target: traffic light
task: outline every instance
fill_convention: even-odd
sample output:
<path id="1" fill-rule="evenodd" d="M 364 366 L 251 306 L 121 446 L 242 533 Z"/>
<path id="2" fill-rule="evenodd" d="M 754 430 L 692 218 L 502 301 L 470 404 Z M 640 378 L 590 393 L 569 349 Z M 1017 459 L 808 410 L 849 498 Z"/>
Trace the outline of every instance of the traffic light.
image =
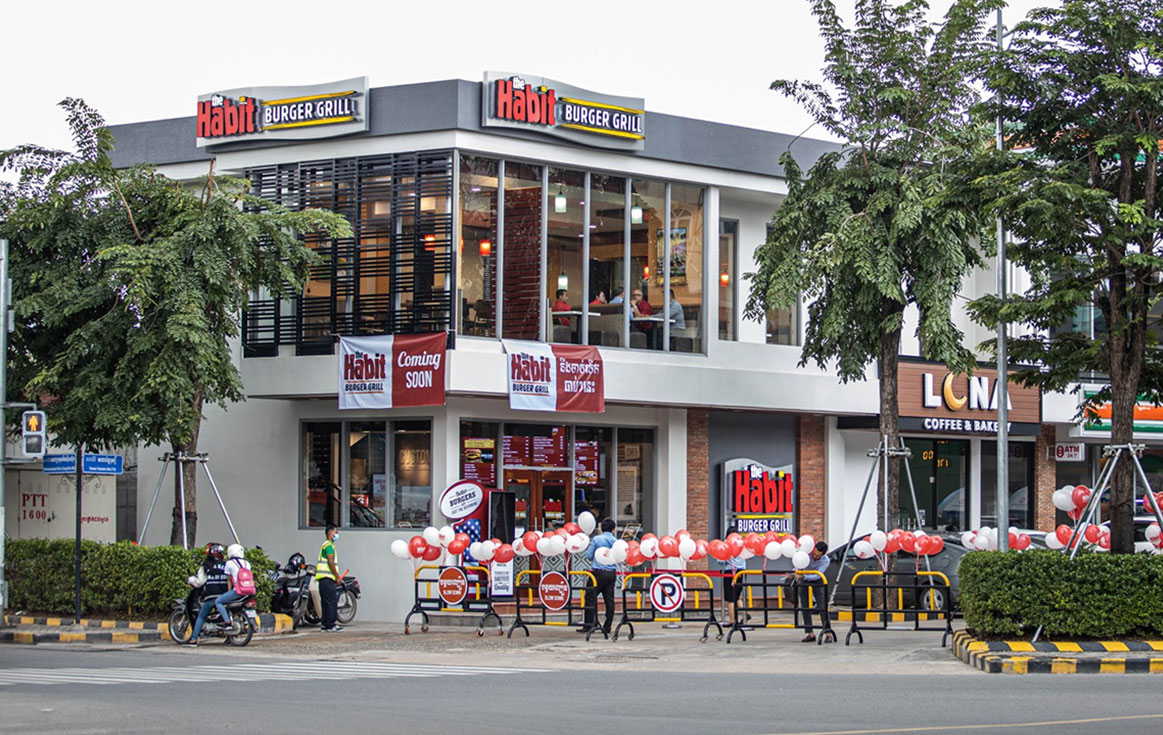
<path id="1" fill-rule="evenodd" d="M 31 457 L 44 457 L 46 441 L 45 432 L 45 413 L 41 411 L 27 411 L 22 414 L 22 448 L 24 455 Z"/>

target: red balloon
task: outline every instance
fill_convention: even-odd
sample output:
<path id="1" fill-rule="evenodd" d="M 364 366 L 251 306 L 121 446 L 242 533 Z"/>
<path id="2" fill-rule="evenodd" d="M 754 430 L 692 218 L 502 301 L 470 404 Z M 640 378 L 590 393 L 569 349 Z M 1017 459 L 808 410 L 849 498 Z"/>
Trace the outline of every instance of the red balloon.
<path id="1" fill-rule="evenodd" d="M 1090 498 L 1091 494 L 1087 487 L 1080 485 L 1075 487 L 1071 494 L 1071 498 L 1076 508 L 1081 508 L 1085 507 Z"/>
<path id="2" fill-rule="evenodd" d="M 744 548 L 744 540 L 738 533 L 731 533 L 725 541 L 732 557 L 740 555 Z"/>
<path id="3" fill-rule="evenodd" d="M 667 535 L 662 537 L 658 540 L 658 548 L 660 556 L 667 557 L 676 557 L 679 555 L 678 546 L 678 540 L 671 536 Z"/>
<path id="4" fill-rule="evenodd" d="M 764 546 L 772 542 L 777 542 L 781 541 L 780 534 L 774 531 L 770 530 L 763 534 L 764 540 Z"/>
<path id="5" fill-rule="evenodd" d="M 573 522 L 569 522 L 565 524 L 564 529 L 571 535 L 581 533 L 581 529 L 579 525 Z"/>
<path id="6" fill-rule="evenodd" d="M 929 543 L 929 554 L 934 555 L 939 554 L 944 548 L 944 540 L 938 536 L 931 536 Z"/>
<path id="7" fill-rule="evenodd" d="M 929 537 L 923 535 L 921 536 L 915 536 L 914 541 L 914 553 L 920 556 L 925 556 L 929 554 Z"/>
<path id="8" fill-rule="evenodd" d="M 423 559 L 426 561 L 436 561 L 443 555 L 444 551 L 439 545 L 429 545 L 423 554 Z"/>
<path id="9" fill-rule="evenodd" d="M 421 536 L 414 536 L 409 541 L 409 551 L 413 558 L 422 558 L 427 550 L 428 549 L 428 545 L 425 539 Z"/>
<path id="10" fill-rule="evenodd" d="M 884 549 L 884 553 L 889 554 L 896 552 L 900 549 L 900 545 L 899 538 L 891 535 L 886 538 L 886 544 Z"/>
<path id="11" fill-rule="evenodd" d="M 757 533 L 749 533 L 744 536 L 744 546 L 757 556 L 763 554 L 765 544 L 763 536 Z"/>
<path id="12" fill-rule="evenodd" d="M 493 560 L 500 563 L 507 563 L 515 557 L 515 551 L 511 545 L 507 543 L 503 543 L 495 550 Z"/>
<path id="13" fill-rule="evenodd" d="M 1076 521 L 1081 519 L 1083 514 L 1084 508 L 1075 508 L 1066 512 L 1069 518 Z"/>
<path id="14" fill-rule="evenodd" d="M 646 533 L 642 535 L 641 541 L 645 541 L 649 539 L 657 539 L 657 536 L 652 533 Z"/>
<path id="15" fill-rule="evenodd" d="M 898 541 L 902 550 L 909 553 L 914 553 L 916 549 L 916 536 L 910 532 L 902 532 L 898 539 Z"/>
<path id="16" fill-rule="evenodd" d="M 1064 544 L 1068 543 L 1072 533 L 1072 529 L 1063 523 L 1056 528 L 1055 533 L 1059 541 Z"/>
<path id="17" fill-rule="evenodd" d="M 1010 531 L 1007 536 L 1008 540 L 1008 548 L 1013 549 L 1018 549 L 1018 539 L 1019 537 L 1017 533 Z"/>
<path id="18" fill-rule="evenodd" d="M 695 539 L 696 548 L 695 552 L 692 556 L 690 560 L 697 561 L 707 556 L 709 549 L 709 544 L 707 540 L 703 539 Z"/>
<path id="19" fill-rule="evenodd" d="M 691 537 L 691 534 L 685 529 L 681 529 L 675 533 L 674 536 L 676 539 L 681 541 L 685 537 Z"/>
<path id="20" fill-rule="evenodd" d="M 627 555 L 625 563 L 628 567 L 635 567 L 643 564 L 646 560 L 637 547 L 627 549 Z"/>
<path id="21" fill-rule="evenodd" d="M 527 531 L 522 538 L 522 542 L 527 550 L 531 552 L 537 552 L 537 542 L 539 538 L 538 534 L 533 531 Z"/>
<path id="22" fill-rule="evenodd" d="M 1088 524 L 1083 534 L 1087 542 L 1092 543 L 1096 543 L 1101 533 L 1100 527 L 1094 524 Z"/>
<path id="23" fill-rule="evenodd" d="M 1098 540 L 1098 544 L 1100 548 L 1107 549 L 1109 550 L 1110 546 L 1110 535 L 1108 531 L 1103 531 L 1099 536 Z"/>
<path id="24" fill-rule="evenodd" d="M 469 545 L 462 540 L 463 539 L 455 538 L 449 544 L 447 548 L 448 551 L 451 555 L 456 556 L 461 555 Z"/>
<path id="25" fill-rule="evenodd" d="M 1013 544 L 1013 548 L 1020 550 L 1025 550 L 1029 548 L 1032 542 L 1031 538 L 1028 534 L 1022 533 L 1018 535 L 1015 543 Z"/>
<path id="26" fill-rule="evenodd" d="M 711 540 L 708 545 L 708 552 L 710 556 L 719 561 L 727 561 L 731 556 L 730 548 L 726 542 L 721 540 Z"/>

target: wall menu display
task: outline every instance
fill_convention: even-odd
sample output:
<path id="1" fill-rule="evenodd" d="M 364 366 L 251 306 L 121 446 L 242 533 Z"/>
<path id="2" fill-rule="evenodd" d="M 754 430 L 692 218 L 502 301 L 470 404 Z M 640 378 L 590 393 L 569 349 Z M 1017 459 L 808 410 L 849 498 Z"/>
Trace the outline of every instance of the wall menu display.
<path id="1" fill-rule="evenodd" d="M 506 467 L 523 466 L 530 466 L 530 437 L 524 436 L 504 435 L 503 440 L 502 449 L 503 461 Z"/>
<path id="2" fill-rule="evenodd" d="M 587 486 L 597 485 L 599 477 L 599 461 L 600 453 L 598 441 L 577 441 L 575 445 L 575 484 Z"/>
<path id="3" fill-rule="evenodd" d="M 496 487 L 496 440 L 491 438 L 465 437 L 462 441 L 462 479 L 475 481 L 486 487 Z"/>
<path id="4" fill-rule="evenodd" d="M 552 431 L 550 436 L 536 436 L 530 437 L 531 443 L 531 465 L 547 467 L 566 467 L 566 448 L 565 444 L 566 434 L 564 427 L 553 427 Z"/>

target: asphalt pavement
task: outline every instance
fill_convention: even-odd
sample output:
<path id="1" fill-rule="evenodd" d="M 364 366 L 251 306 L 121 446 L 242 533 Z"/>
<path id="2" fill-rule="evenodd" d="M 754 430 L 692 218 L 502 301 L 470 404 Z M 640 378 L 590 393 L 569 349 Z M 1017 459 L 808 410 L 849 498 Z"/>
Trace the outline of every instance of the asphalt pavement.
<path id="1" fill-rule="evenodd" d="M 193 651 L 166 644 L 123 647 L 71 644 L 0 647 L 0 733 L 199 733 L 226 730 L 314 734 L 321 730 L 342 733 L 633 733 L 666 735 L 913 732 L 1154 733 L 1163 725 L 1163 705 L 1153 676 L 1009 676 L 984 674 L 958 662 L 936 633 L 870 632 L 863 646 L 803 644 L 792 631 L 755 631 L 748 643 L 698 642 L 697 630 L 640 630 L 634 640 L 587 642 L 572 631 L 536 629 L 528 640 L 476 635 L 461 628 L 404 637 L 394 626 L 356 625 L 336 635 L 313 632 L 257 639 L 245 649 L 208 645 Z"/>

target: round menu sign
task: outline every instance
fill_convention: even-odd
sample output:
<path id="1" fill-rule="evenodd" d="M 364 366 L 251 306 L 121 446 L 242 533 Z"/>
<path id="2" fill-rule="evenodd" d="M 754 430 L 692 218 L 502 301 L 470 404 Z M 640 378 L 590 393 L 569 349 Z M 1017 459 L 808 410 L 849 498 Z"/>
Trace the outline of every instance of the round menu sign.
<path id="1" fill-rule="evenodd" d="M 440 499 L 439 504 L 440 511 L 444 517 L 450 520 L 459 520 L 470 515 L 480 507 L 484 500 L 484 489 L 482 485 L 472 480 L 460 480 L 452 484 L 445 490 Z"/>
<path id="2" fill-rule="evenodd" d="M 560 572 L 553 571 L 543 574 L 539 586 L 539 596 L 544 607 L 550 610 L 561 610 L 568 604 L 571 592 L 568 580 Z"/>
<path id="3" fill-rule="evenodd" d="M 462 570 L 456 567 L 444 568 L 439 577 L 438 586 L 440 599 L 448 606 L 455 606 L 463 602 L 467 594 L 468 584 L 466 576 Z"/>

